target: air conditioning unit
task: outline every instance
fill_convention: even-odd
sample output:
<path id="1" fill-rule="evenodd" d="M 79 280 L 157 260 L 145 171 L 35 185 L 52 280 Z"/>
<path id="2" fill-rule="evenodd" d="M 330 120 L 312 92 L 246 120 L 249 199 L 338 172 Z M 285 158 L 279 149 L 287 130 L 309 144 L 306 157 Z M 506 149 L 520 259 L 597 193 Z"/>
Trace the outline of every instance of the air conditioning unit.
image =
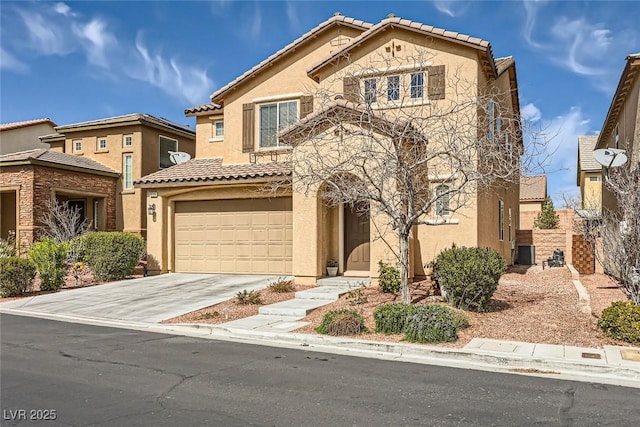
<path id="1" fill-rule="evenodd" d="M 535 265 L 535 245 L 518 245 L 518 264 L 523 265 Z"/>

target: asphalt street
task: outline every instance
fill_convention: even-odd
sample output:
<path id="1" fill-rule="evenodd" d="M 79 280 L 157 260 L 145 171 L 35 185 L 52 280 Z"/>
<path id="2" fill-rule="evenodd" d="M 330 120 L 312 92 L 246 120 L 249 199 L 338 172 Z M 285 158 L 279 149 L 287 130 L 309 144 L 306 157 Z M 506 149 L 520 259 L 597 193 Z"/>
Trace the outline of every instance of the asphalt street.
<path id="1" fill-rule="evenodd" d="M 640 424 L 640 389 L 397 362 L 368 359 L 238 343 L 110 328 L 1 314 L 0 381 L 1 425 L 132 425 L 295 426 L 413 426 L 417 425 L 456 426 L 500 425 L 505 426 L 547 425 L 578 426 L 602 425 L 633 426 Z"/>

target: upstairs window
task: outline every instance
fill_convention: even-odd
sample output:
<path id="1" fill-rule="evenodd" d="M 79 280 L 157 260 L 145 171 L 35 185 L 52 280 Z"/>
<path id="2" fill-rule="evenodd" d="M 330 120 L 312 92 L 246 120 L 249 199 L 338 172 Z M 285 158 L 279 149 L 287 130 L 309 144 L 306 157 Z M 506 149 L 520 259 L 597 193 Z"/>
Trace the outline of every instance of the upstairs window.
<path id="1" fill-rule="evenodd" d="M 377 102 L 377 79 L 373 78 L 364 80 L 364 97 L 365 103 L 370 104 Z"/>
<path id="2" fill-rule="evenodd" d="M 74 140 L 72 143 L 73 148 L 73 152 L 75 152 L 79 153 L 83 151 L 82 144 L 82 140 Z"/>
<path id="3" fill-rule="evenodd" d="M 490 99 L 488 103 L 488 138 L 490 142 L 493 142 L 494 136 L 495 114 L 495 108 L 494 101 Z"/>
<path id="4" fill-rule="evenodd" d="M 450 192 L 450 187 L 444 184 L 443 184 L 436 187 L 436 215 L 441 216 L 451 215 L 450 202 L 450 197 L 449 190 Z"/>
<path id="5" fill-rule="evenodd" d="M 387 79 L 387 101 L 398 101 L 400 98 L 400 76 L 389 76 Z"/>
<path id="6" fill-rule="evenodd" d="M 423 98 L 424 94 L 424 72 L 418 72 L 416 73 L 410 73 L 410 96 L 412 99 Z"/>
<path id="7" fill-rule="evenodd" d="M 133 177 L 132 170 L 133 160 L 132 162 L 133 154 L 125 154 L 123 157 L 123 187 L 126 191 L 133 188 Z"/>
<path id="8" fill-rule="evenodd" d="M 214 138 L 222 138 L 224 135 L 224 122 L 220 121 L 218 121 L 214 123 Z"/>
<path id="9" fill-rule="evenodd" d="M 133 139 L 132 135 L 124 135 L 123 138 L 123 147 L 131 147 L 133 144 Z"/>
<path id="10" fill-rule="evenodd" d="M 160 152 L 159 157 L 159 166 L 161 169 L 170 167 L 174 165 L 170 158 L 169 151 L 174 151 L 174 152 L 178 150 L 178 141 L 173 139 L 168 138 L 160 135 L 159 140 L 159 148 Z"/>
<path id="11" fill-rule="evenodd" d="M 285 101 L 259 105 L 259 148 L 273 148 L 279 146 L 279 141 L 277 137 L 277 133 L 282 130 L 295 123 L 298 119 L 298 101 Z"/>
<path id="12" fill-rule="evenodd" d="M 107 149 L 107 139 L 105 138 L 98 138 L 97 143 L 97 149 L 99 150 L 103 150 Z"/>

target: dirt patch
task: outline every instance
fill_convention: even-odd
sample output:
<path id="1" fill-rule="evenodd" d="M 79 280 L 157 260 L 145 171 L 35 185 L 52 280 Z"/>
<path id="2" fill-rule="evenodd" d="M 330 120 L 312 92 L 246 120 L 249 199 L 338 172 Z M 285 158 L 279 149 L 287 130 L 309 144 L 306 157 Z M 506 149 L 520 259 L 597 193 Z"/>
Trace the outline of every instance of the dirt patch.
<path id="1" fill-rule="evenodd" d="M 258 305 L 252 304 L 241 304 L 237 303 L 235 298 L 212 306 L 163 321 L 162 323 L 196 323 L 219 324 L 251 316 L 257 315 L 260 307 L 264 305 L 274 304 L 280 302 L 293 299 L 296 292 L 312 288 L 308 286 L 295 285 L 294 290 L 290 292 L 282 293 L 278 293 L 265 289 L 257 291 L 261 295 L 262 304 Z"/>
<path id="2" fill-rule="evenodd" d="M 617 282 L 608 276 L 601 274 L 593 274 L 591 275 L 580 275 L 580 281 L 587 290 L 590 296 L 590 303 L 594 316 L 599 318 L 601 315 L 603 310 L 609 306 L 614 301 L 627 299 L 623 291 L 618 287 Z"/>

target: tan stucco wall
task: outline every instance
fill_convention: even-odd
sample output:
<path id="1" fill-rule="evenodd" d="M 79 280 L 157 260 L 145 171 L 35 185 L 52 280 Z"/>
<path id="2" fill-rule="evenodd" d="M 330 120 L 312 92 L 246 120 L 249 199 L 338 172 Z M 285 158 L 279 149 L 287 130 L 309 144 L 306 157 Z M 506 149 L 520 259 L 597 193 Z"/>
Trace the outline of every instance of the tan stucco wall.
<path id="1" fill-rule="evenodd" d="M 42 148 L 48 148 L 49 145 L 41 142 L 37 137 L 54 133 L 55 131 L 52 125 L 45 123 L 38 124 L 0 132 L 0 155 L 10 153 Z"/>
<path id="2" fill-rule="evenodd" d="M 587 209 L 600 210 L 602 205 L 602 172 L 581 172 L 581 194 L 582 208 Z M 591 181 L 591 177 L 598 179 L 597 181 Z"/>
<path id="3" fill-rule="evenodd" d="M 133 182 L 144 176 L 159 170 L 159 135 L 178 140 L 178 150 L 186 152 L 193 156 L 195 155 L 195 139 L 186 137 L 167 129 L 158 129 L 154 127 L 136 124 L 137 125 L 118 126 L 79 131 L 68 131 L 65 135 L 64 151 L 69 154 L 81 155 L 99 162 L 118 172 L 123 173 L 123 155 L 131 153 L 133 157 Z M 139 233 L 145 236 L 147 219 L 145 199 L 146 195 L 146 190 L 138 188 L 124 189 L 124 177 L 120 176 L 117 186 L 117 229 L 129 232 Z M 107 150 L 99 150 L 97 146 L 97 139 L 107 137 Z M 133 135 L 132 147 L 123 147 L 123 135 Z M 78 153 L 73 150 L 73 144 L 77 139 L 82 141 L 82 152 Z"/>
<path id="4" fill-rule="evenodd" d="M 519 228 L 524 230 L 529 229 L 533 229 L 534 221 L 538 214 L 542 209 L 543 202 L 530 202 L 520 201 L 519 206 L 520 211 L 519 216 Z"/>

